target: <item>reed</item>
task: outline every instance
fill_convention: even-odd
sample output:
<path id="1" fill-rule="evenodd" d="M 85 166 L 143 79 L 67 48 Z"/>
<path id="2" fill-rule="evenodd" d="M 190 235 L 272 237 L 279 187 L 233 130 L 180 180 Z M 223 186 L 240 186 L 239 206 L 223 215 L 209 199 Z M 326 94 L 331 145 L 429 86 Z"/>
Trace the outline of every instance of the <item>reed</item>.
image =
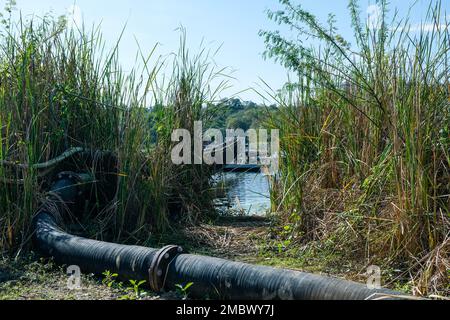
<path id="1" fill-rule="evenodd" d="M 440 1 L 431 1 L 427 13 L 426 22 L 420 26 L 411 25 L 409 17 L 399 18 L 393 10 L 389 21 L 389 3 L 384 0 L 377 1 L 380 11 L 380 21 L 375 25 L 363 23 L 358 1 L 352 0 L 348 4 L 354 32 L 353 40 L 343 39 L 336 28 L 334 18 L 331 14 L 327 23 L 322 25 L 315 16 L 289 0 L 281 0 L 284 10 L 269 13 L 270 18 L 296 32 L 296 39 L 313 39 L 314 46 L 285 37 L 279 32 L 261 31 L 268 47 L 267 57 L 277 59 L 298 76 L 298 81 L 287 85 L 281 93 L 271 95 L 281 106 L 280 113 L 270 118 L 269 125 L 280 129 L 281 145 L 284 155 L 281 162 L 280 173 L 272 190 L 273 205 L 287 224 L 292 225 L 294 243 L 315 241 L 332 244 L 333 248 L 351 258 L 359 257 L 368 264 L 377 264 L 386 268 L 394 266 L 414 275 L 413 280 L 419 293 L 434 292 L 445 289 L 448 278 L 444 270 L 448 270 L 449 230 L 450 159 L 449 118 L 449 22 L 442 9 Z"/>
<path id="2" fill-rule="evenodd" d="M 171 148 L 170 134 L 174 128 L 192 129 L 193 122 L 202 118 L 202 105 L 208 103 L 226 85 L 226 81 L 212 82 L 217 80 L 223 70 L 217 70 L 208 52 L 202 50 L 194 56 L 187 49 L 185 31 L 180 32 L 180 51 L 165 59 L 154 59 L 155 49 L 148 56 L 138 51 L 134 70 L 123 72 L 119 62 L 119 41 L 107 52 L 99 28 L 69 27 L 64 18 L 56 19 L 50 16 L 14 21 L 6 11 L 1 28 L 0 54 L 0 251 L 16 252 L 30 243 L 32 217 L 49 184 L 59 170 L 67 170 L 67 166 L 53 166 L 47 170 L 38 170 L 35 165 L 50 160 L 73 148 L 108 151 L 117 155 L 117 167 L 107 172 L 99 172 L 98 168 L 86 166 L 81 162 L 71 167 L 78 171 L 90 171 L 94 174 L 112 177 L 114 184 L 108 202 L 104 203 L 103 190 L 96 190 L 97 203 L 78 223 L 86 230 L 87 236 L 133 243 L 146 241 L 150 232 L 160 232 L 169 227 L 169 220 L 193 221 L 215 213 L 210 203 L 209 189 L 210 172 L 199 167 L 173 165 L 170 158 Z M 163 76 L 161 70 L 169 70 Z"/>

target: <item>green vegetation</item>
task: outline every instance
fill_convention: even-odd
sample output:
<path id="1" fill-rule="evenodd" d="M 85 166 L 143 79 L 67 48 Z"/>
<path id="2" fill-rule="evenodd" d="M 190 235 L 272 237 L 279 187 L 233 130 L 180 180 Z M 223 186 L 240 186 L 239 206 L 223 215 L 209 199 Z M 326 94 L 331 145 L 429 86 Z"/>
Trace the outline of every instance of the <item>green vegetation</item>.
<path id="1" fill-rule="evenodd" d="M 274 31 L 260 31 L 267 46 L 266 58 L 274 58 L 299 77 L 297 83 L 289 83 L 277 93 L 260 93 L 276 100 L 277 106 L 263 106 L 237 99 L 219 99 L 219 92 L 228 86 L 226 70 L 216 68 L 207 50 L 194 55 L 187 50 L 185 31 L 181 30 L 179 51 L 166 60 L 155 59 L 156 46 L 148 56 L 138 51 L 135 69 L 124 73 L 119 64 L 118 42 L 107 52 L 99 29 L 71 29 L 64 18 L 43 17 L 39 19 L 12 21 L 10 14 L 15 2 L 9 1 L 0 23 L 0 251 L 21 256 L 30 248 L 32 219 L 55 175 L 62 170 L 87 171 L 95 176 L 96 185 L 111 185 L 111 190 L 95 189 L 92 204 L 70 225 L 87 237 L 123 243 L 150 245 L 174 235 L 177 244 L 183 244 L 181 228 L 197 225 L 199 221 L 218 221 L 213 203 L 212 169 L 205 165 L 174 165 L 170 157 L 172 148 L 171 135 L 174 128 L 184 128 L 193 132 L 194 121 L 203 120 L 205 128 L 280 128 L 280 173 L 270 178 L 272 207 L 270 225 L 264 224 L 250 240 L 248 226 L 232 230 L 226 226 L 215 233 L 211 225 L 199 226 L 189 244 L 191 251 L 240 259 L 238 253 L 251 262 L 297 268 L 315 272 L 328 272 L 359 280 L 367 265 L 378 265 L 393 287 L 422 295 L 430 294 L 449 295 L 450 215 L 449 211 L 450 177 L 449 21 L 442 15 L 439 1 L 433 1 L 427 13 L 432 29 L 412 30 L 407 18 L 387 21 L 388 5 L 386 0 L 377 1 L 382 12 L 378 26 L 370 26 L 363 23 L 357 0 L 348 0 L 355 37 L 350 42 L 339 35 L 332 14 L 325 25 L 289 0 L 280 0 L 285 10 L 268 13 L 270 19 L 289 27 L 297 39 L 313 39 L 314 46 Z M 40 291 L 27 292 L 33 272 L 38 275 L 37 282 L 46 284 L 56 267 L 42 264 L 36 268 L 20 265 L 8 275 L 6 298 L 35 297 Z M 117 281 L 118 274 L 104 271 L 103 290 L 118 299 L 140 299 L 146 296 L 142 282 L 132 281 L 127 286 Z M 99 161 L 97 150 L 114 155 L 114 165 L 105 168 Z M 78 150 L 88 150 L 94 160 L 90 165 L 80 160 Z M 191 283 L 177 285 L 179 294 L 187 299 Z M 9 261 L 2 258 L 0 266 L 0 283 Z M 229 245 L 232 236 L 239 238 L 233 254 Z M 20 269 L 25 269 L 24 279 L 15 280 Z M 165 69 L 171 69 L 171 75 L 158 76 Z M 59 287 L 66 278 L 57 278 Z"/>
<path id="2" fill-rule="evenodd" d="M 264 128 L 264 121 L 266 118 L 268 113 L 275 113 L 277 109 L 276 105 L 267 106 L 263 105 L 259 105 L 251 101 L 243 102 L 239 99 L 233 98 L 231 99 L 224 99 L 215 104 L 208 105 L 206 109 L 208 116 L 206 120 L 207 127 L 212 128 L 216 128 L 224 130 L 227 129 L 235 129 L 239 128 L 245 131 L 251 128 L 253 129 Z"/>
<path id="3" fill-rule="evenodd" d="M 148 238 L 149 232 L 160 232 L 169 228 L 170 212 L 177 212 L 177 221 L 194 222 L 213 213 L 210 198 L 210 172 L 202 166 L 175 166 L 170 159 L 172 128 L 183 128 L 192 130 L 194 121 L 205 117 L 201 106 L 215 100 L 215 96 L 226 84 L 226 79 L 215 87 L 210 84 L 224 70 L 215 70 L 206 51 L 193 55 L 186 49 L 185 34 L 181 29 L 180 49 L 172 58 L 149 65 L 155 49 L 147 56 L 139 51 L 135 69 L 125 73 L 119 65 L 118 43 L 107 53 L 99 29 L 90 30 L 69 28 L 64 18 L 55 19 L 49 16 L 28 21 L 13 21 L 7 13 L 12 11 L 13 3 L 9 3 L 1 26 L 0 55 L 0 251 L 14 252 L 29 245 L 33 215 L 53 178 L 61 169 L 92 172 L 98 182 L 109 182 L 111 198 L 106 202 L 101 190 L 97 188 L 94 208 L 89 208 L 79 223 L 90 237 L 135 243 Z M 91 150 L 95 159 L 95 150 L 112 152 L 117 158 L 117 163 L 112 167 L 96 170 L 101 165 L 96 162 L 86 165 L 75 156 L 65 160 L 65 166 L 61 168 L 58 161 L 51 161 L 49 166 L 37 166 L 76 147 Z M 171 66 L 171 76 L 157 77 L 158 72 L 165 66 Z M 149 125 L 150 121 L 147 105 L 157 106 L 152 114 L 153 128 Z M 156 130 L 158 137 L 156 142 L 151 140 L 151 130 Z"/>
<path id="4" fill-rule="evenodd" d="M 190 282 L 185 285 L 184 286 L 179 284 L 177 284 L 175 285 L 180 296 L 182 296 L 184 300 L 188 298 L 188 292 L 190 287 L 195 283 L 191 282 Z"/>
<path id="5" fill-rule="evenodd" d="M 333 251 L 343 261 L 362 260 L 366 265 L 377 264 L 385 270 L 394 267 L 401 270 L 404 278 L 412 278 L 416 293 L 423 294 L 434 292 L 448 294 L 449 210 L 450 178 L 449 99 L 449 23 L 442 13 L 439 1 L 431 3 L 427 15 L 427 22 L 434 26 L 434 30 L 412 30 L 407 17 L 401 20 L 394 14 L 393 21 L 388 21 L 388 3 L 384 0 L 378 1 L 382 13 L 378 25 L 370 26 L 361 20 L 361 13 L 356 0 L 348 1 L 355 36 L 352 44 L 340 36 L 331 14 L 327 24 L 321 24 L 314 15 L 288 0 L 281 0 L 284 10 L 269 13 L 269 18 L 297 32 L 296 39 L 313 39 L 314 47 L 302 41 L 294 41 L 278 32 L 260 31 L 267 45 L 267 57 L 276 59 L 298 76 L 298 82 L 288 84 L 281 93 L 273 96 L 280 105 L 280 112 L 272 115 L 268 121 L 269 125 L 280 130 L 282 156 L 279 175 L 272 180 L 273 211 L 277 212 L 280 222 L 279 241 L 291 248 L 307 244 Z"/>

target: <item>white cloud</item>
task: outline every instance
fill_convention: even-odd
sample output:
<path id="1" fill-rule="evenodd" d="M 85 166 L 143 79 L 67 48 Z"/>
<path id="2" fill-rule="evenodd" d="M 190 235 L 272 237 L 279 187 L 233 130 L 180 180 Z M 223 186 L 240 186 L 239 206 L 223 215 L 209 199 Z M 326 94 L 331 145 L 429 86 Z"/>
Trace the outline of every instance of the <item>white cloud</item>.
<path id="1" fill-rule="evenodd" d="M 68 23 L 69 27 L 81 27 L 83 19 L 82 14 L 81 8 L 77 5 L 73 4 L 67 8 L 66 13 Z"/>
<path id="2" fill-rule="evenodd" d="M 413 24 L 405 28 L 400 28 L 395 31 L 400 32 L 405 31 L 414 32 L 425 32 L 440 31 L 444 30 L 449 27 L 444 24 L 437 25 L 434 23 L 419 23 L 417 24 Z M 367 24 L 370 30 L 379 29 L 381 26 L 382 13 L 381 9 L 378 5 L 374 4 L 375 5 L 369 5 L 367 9 Z M 450 15 L 448 17 L 450 20 Z"/>
<path id="3" fill-rule="evenodd" d="M 410 26 L 409 29 L 410 32 L 424 32 L 441 31 L 446 29 L 448 27 L 444 24 L 437 25 L 433 23 L 427 23 L 425 24 L 415 24 Z"/>
<path id="4" fill-rule="evenodd" d="M 369 29 L 378 29 L 380 25 L 381 21 L 382 11 L 381 13 L 381 8 L 377 5 L 369 5 L 366 11 L 368 15 L 367 22 Z"/>

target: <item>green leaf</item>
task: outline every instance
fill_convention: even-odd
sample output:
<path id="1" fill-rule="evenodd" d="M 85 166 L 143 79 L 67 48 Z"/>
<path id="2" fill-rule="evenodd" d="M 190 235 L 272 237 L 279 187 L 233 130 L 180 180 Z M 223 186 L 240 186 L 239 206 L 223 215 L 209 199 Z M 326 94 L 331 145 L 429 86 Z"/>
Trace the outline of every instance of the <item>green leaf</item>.
<path id="1" fill-rule="evenodd" d="M 186 285 L 184 288 L 185 292 L 186 291 L 195 283 L 192 282 L 190 282 L 187 284 Z"/>

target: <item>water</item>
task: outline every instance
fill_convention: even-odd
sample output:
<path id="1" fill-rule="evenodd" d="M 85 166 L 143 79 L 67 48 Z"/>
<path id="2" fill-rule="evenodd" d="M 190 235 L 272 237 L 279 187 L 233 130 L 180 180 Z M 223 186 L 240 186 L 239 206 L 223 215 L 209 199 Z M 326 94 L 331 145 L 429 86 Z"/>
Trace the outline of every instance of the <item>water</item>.
<path id="1" fill-rule="evenodd" d="M 225 213 L 243 215 L 263 215 L 270 209 L 269 184 L 266 176 L 260 173 L 246 172 L 225 172 L 218 174 L 214 177 L 219 191 L 218 198 L 216 199 L 216 203 L 219 210 Z"/>

